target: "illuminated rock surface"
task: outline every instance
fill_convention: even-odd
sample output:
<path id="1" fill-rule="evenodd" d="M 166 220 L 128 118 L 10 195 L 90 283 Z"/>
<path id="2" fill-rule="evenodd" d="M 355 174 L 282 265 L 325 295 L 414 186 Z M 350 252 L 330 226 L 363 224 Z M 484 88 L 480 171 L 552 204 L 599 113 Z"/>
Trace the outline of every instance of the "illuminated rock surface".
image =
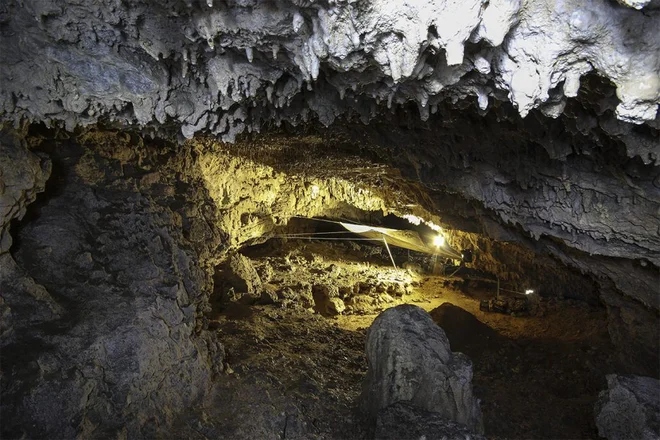
<path id="1" fill-rule="evenodd" d="M 3 67 L 0 71 L 0 107 L 13 119 L 65 121 L 68 127 L 108 118 L 125 123 L 177 122 L 186 138 L 203 129 L 229 140 L 244 130 L 259 130 L 264 120 L 300 122 L 315 119 L 330 125 L 339 115 L 352 114 L 367 122 L 387 109 L 411 101 L 417 104 L 421 119 L 427 119 L 441 101 L 465 99 L 483 110 L 495 101 L 511 101 L 523 117 L 536 107 L 555 117 L 563 110 L 566 98 L 577 95 L 582 75 L 593 71 L 615 83 L 617 93 L 616 116 L 622 120 L 638 123 L 655 119 L 660 97 L 660 33 L 660 16 L 657 5 L 648 5 L 643 12 L 601 0 L 554 2 L 513 0 L 449 2 L 438 0 L 421 1 L 321 2 L 210 1 L 90 2 L 63 5 L 39 0 L 19 3 L 11 0 L 1 7 Z M 645 2 L 634 2 L 631 6 L 641 8 Z"/>

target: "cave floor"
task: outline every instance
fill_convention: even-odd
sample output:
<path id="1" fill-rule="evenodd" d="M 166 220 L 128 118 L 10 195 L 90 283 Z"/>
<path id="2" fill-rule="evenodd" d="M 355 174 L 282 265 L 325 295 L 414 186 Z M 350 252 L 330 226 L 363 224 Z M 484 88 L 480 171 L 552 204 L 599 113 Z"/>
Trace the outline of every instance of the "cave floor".
<path id="1" fill-rule="evenodd" d="M 453 350 L 467 354 L 473 361 L 475 395 L 480 398 L 486 433 L 492 439 L 567 439 L 598 438 L 592 410 L 598 394 L 606 386 L 605 375 L 614 371 L 613 352 L 607 333 L 605 309 L 572 300 L 544 300 L 537 316 L 523 317 L 480 311 L 479 300 L 492 297 L 494 293 L 484 290 L 457 291 L 443 276 L 420 276 L 408 294 L 381 308 L 403 303 L 412 303 L 424 308 L 446 332 Z M 211 325 L 227 349 L 227 362 L 214 399 L 195 411 L 180 424 L 183 435 L 193 438 L 318 438 L 357 439 L 369 437 L 356 417 L 356 405 L 367 368 L 364 350 L 366 331 L 379 312 L 324 317 L 310 309 L 263 305 L 235 306 L 215 315 Z M 356 264 L 351 258 L 343 259 L 334 254 L 334 264 L 346 265 Z M 319 276 L 312 269 L 309 277 Z M 225 408 L 221 413 L 213 408 Z"/>

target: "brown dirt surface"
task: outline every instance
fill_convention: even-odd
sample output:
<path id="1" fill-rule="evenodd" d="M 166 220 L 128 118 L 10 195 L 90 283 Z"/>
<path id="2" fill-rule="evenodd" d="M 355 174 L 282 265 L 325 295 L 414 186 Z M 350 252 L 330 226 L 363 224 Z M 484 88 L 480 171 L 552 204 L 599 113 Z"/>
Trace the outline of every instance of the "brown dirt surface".
<path id="1" fill-rule="evenodd" d="M 492 289 L 470 289 L 464 293 L 452 288 L 452 281 L 440 276 L 414 276 L 418 282 L 409 294 L 391 304 L 381 304 L 384 309 L 403 302 L 416 304 L 428 311 L 447 334 L 453 350 L 467 354 L 473 361 L 475 395 L 480 398 L 486 432 L 490 439 L 575 439 L 598 438 L 592 410 L 599 391 L 606 388 L 605 375 L 614 372 L 612 347 L 607 334 L 606 314 L 603 308 L 571 300 L 542 300 L 538 316 L 514 316 L 481 311 L 478 301 L 494 297 Z M 368 435 L 355 410 L 367 367 L 364 351 L 365 334 L 378 313 L 323 317 L 309 309 L 271 305 L 246 306 L 236 304 L 215 313 L 211 325 L 226 348 L 228 361 L 214 401 L 206 403 L 205 417 L 185 421 L 186 427 L 182 432 L 203 438 L 277 438 L 362 439 Z M 324 253 L 321 259 L 308 258 L 308 267 L 299 259 L 296 279 L 312 283 L 320 276 L 313 261 L 338 265 L 344 273 L 355 271 L 356 259 L 336 251 Z M 314 245 L 306 249 L 321 253 L 323 245 Z M 380 266 L 373 262 L 369 270 L 378 271 Z"/>

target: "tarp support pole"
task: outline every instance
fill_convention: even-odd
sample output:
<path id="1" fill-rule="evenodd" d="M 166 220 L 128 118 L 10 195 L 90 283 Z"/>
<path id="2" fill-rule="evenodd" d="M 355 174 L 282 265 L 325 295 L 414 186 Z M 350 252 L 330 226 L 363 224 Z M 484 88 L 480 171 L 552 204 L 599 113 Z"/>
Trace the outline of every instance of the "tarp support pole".
<path id="1" fill-rule="evenodd" d="M 385 238 L 385 235 L 382 235 L 382 239 L 384 243 L 389 255 L 394 268 L 397 269 L 397 267 L 394 260 L 388 244 Z"/>

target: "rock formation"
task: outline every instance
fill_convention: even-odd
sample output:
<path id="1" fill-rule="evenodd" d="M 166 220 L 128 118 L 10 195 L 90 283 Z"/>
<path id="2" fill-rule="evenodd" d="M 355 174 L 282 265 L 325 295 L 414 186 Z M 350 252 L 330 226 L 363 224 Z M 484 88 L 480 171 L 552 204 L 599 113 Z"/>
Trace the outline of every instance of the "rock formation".
<path id="1" fill-rule="evenodd" d="M 50 145 L 57 190 L 31 209 L 31 219 L 15 233 L 12 254 L 3 251 L 1 284 L 2 300 L 2 436 L 7 438 L 146 437 L 161 436 L 174 417 L 209 391 L 211 376 L 221 370 L 224 351 L 216 339 L 206 339 L 199 318 L 207 305 L 210 276 L 203 265 L 209 261 L 203 256 L 213 244 L 218 245 L 221 237 L 207 227 L 200 211 L 204 195 L 193 190 L 175 195 L 169 189 L 187 158 L 181 154 L 171 167 L 163 166 L 152 172 L 157 156 L 145 157 L 140 170 L 129 165 L 139 152 L 135 150 L 100 151 L 89 138 L 85 148 L 65 141 L 55 141 Z M 30 153 L 18 139 L 2 136 L 3 171 L 4 187 L 3 202 L 3 231 L 9 218 L 25 214 L 24 205 L 41 190 L 51 168 L 50 162 Z M 176 198 L 186 206 L 187 217 L 181 217 L 169 208 Z"/>
<path id="2" fill-rule="evenodd" d="M 565 1 L 477 0 L 455 3 L 437 0 L 410 2 L 382 0 L 373 2 L 257 1 L 170 0 L 165 2 L 90 2 L 62 5 L 56 2 L 10 0 L 0 10 L 4 64 L 0 72 L 0 107 L 9 118 L 64 123 L 70 128 L 108 118 L 127 124 L 176 121 L 186 138 L 203 129 L 230 141 L 243 130 L 258 131 L 265 120 L 300 122 L 315 118 L 328 126 L 341 114 L 352 114 L 368 121 L 387 108 L 415 102 L 424 121 L 445 100 L 455 101 L 468 97 L 484 110 L 495 100 L 510 100 L 522 117 L 538 106 L 554 118 L 563 111 L 566 99 L 577 95 L 582 74 L 594 71 L 616 84 L 618 102 L 616 112 L 618 119 L 638 123 L 655 119 L 660 95 L 658 73 L 660 46 L 660 17 L 656 3 L 639 11 L 602 0 Z M 630 3 L 637 10 L 651 1 Z"/>
<path id="3" fill-rule="evenodd" d="M 472 366 L 468 357 L 460 353 L 452 353 L 444 332 L 423 309 L 412 305 L 402 305 L 384 311 L 374 322 L 367 333 L 366 351 L 369 367 L 362 397 L 364 410 L 372 418 L 376 418 L 380 411 L 398 402 L 403 402 L 421 410 L 434 413 L 446 420 L 466 425 L 469 430 L 482 433 L 483 429 L 478 401 L 472 394 Z"/>
<path id="4" fill-rule="evenodd" d="M 633 438 L 643 440 L 648 440 L 660 438 L 660 381 L 654 378 L 646 377 L 608 375 L 607 380 L 609 388 L 601 393 L 595 409 L 599 435 L 609 440 L 623 440 Z"/>
<path id="5" fill-rule="evenodd" d="M 223 289 L 225 298 L 230 301 L 239 301 L 247 303 L 253 302 L 262 296 L 262 282 L 258 274 L 252 265 L 249 259 L 244 256 L 236 253 L 229 258 L 223 270 L 216 274 L 216 283 L 215 287 Z"/>
<path id="6" fill-rule="evenodd" d="M 576 297 L 606 305 L 610 337 L 619 349 L 622 373 L 657 376 L 659 370 L 660 274 L 660 4 L 658 0 L 469 0 L 465 1 L 225 0 L 95 0 L 84 2 L 45 0 L 4 0 L 0 6 L 0 338 L 2 358 L 3 436 L 97 436 L 153 437 L 166 432 L 176 415 L 204 396 L 212 377 L 224 368 L 224 346 L 206 331 L 210 295 L 221 284 L 213 280 L 214 269 L 241 246 L 258 242 L 295 216 L 360 216 L 369 211 L 424 216 L 463 233 L 456 241 L 476 250 L 476 263 L 519 284 L 533 279 L 540 294 Z M 354 306 L 325 289 L 304 285 L 305 303 L 333 316 Z M 241 263 L 234 267 L 250 302 L 272 293 Z M 465 408 L 450 415 L 476 427 L 471 396 L 465 388 Z M 443 363 L 464 362 L 445 348 L 437 354 Z M 276 167 L 267 163 L 277 153 L 286 159 Z M 443 348 L 443 337 L 430 333 Z"/>
<path id="7" fill-rule="evenodd" d="M 318 121 L 329 126 L 337 117 L 376 124 L 395 112 L 394 120 L 406 120 L 417 129 L 412 133 L 367 136 L 383 157 L 397 157 L 394 166 L 410 170 L 406 176 L 442 192 L 437 201 L 460 206 L 458 216 L 480 217 L 477 228 L 496 238 L 519 240 L 541 239 L 540 250 L 596 279 L 615 318 L 622 302 L 655 320 L 659 312 L 657 286 L 660 249 L 657 226 L 660 203 L 657 163 L 660 154 L 657 111 L 660 94 L 660 8 L 657 1 L 530 1 L 510 0 L 457 2 L 291 2 L 171 0 L 166 2 L 90 2 L 62 5 L 56 2 L 10 0 L 0 7 L 0 53 L 4 54 L 0 74 L 0 111 L 4 120 L 42 122 L 72 128 L 101 121 L 141 127 L 164 136 L 180 131 L 186 138 L 202 131 L 230 141 L 243 131 L 259 131 L 272 124 Z M 638 326 L 612 318 L 611 331 L 615 341 L 645 332 Z M 657 337 L 644 342 L 658 352 Z M 406 155 L 382 150 L 393 144 Z M 584 78 L 586 73 L 595 74 L 606 81 Z M 640 362 L 657 364 L 654 358 L 646 356 Z"/>

